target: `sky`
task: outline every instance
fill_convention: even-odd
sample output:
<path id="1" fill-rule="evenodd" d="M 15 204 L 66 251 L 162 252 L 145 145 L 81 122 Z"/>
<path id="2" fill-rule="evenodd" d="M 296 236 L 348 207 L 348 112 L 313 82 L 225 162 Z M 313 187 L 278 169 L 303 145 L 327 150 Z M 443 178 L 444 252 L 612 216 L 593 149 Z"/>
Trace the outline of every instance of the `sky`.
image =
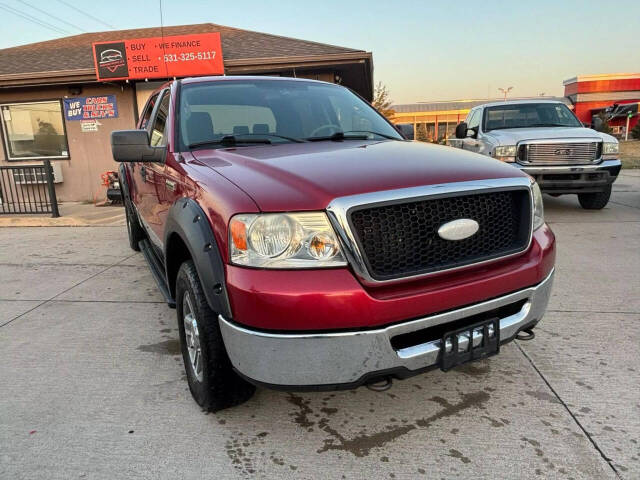
<path id="1" fill-rule="evenodd" d="M 640 71 L 640 2 L 636 0 L 599 1 L 541 0 L 533 2 L 469 1 L 436 2 L 427 0 L 379 1 L 345 1 L 325 0 L 318 2 L 279 0 L 275 2 L 246 0 L 225 2 L 194 0 L 162 0 L 163 25 L 178 25 L 208 22 L 365 50 L 373 53 L 375 82 L 382 81 L 388 88 L 394 103 L 496 97 L 499 87 L 513 87 L 511 96 L 563 95 L 562 81 L 578 75 Z M 117 0 L 85 2 L 74 0 L 0 0 L 0 18 L 2 25 L 0 49 L 90 31 L 110 30 L 107 25 L 120 29 L 151 27 L 160 25 L 160 0 Z M 37 18 L 47 25 L 32 23 L 14 12 Z"/>

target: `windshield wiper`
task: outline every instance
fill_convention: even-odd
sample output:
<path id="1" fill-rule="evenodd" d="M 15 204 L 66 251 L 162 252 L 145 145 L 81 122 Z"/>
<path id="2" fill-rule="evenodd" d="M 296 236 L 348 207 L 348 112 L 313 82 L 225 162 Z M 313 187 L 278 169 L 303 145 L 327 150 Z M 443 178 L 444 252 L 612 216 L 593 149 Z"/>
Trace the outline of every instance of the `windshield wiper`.
<path id="1" fill-rule="evenodd" d="M 196 142 L 189 144 L 187 148 L 194 148 L 211 145 L 233 146 L 237 144 L 269 144 L 273 143 L 267 138 L 245 139 L 238 138 L 233 135 L 228 135 L 219 139 Z"/>
<path id="2" fill-rule="evenodd" d="M 307 141 L 307 140 L 276 134 L 268 133 L 242 133 L 244 134 L 239 134 L 239 136 L 265 136 L 279 138 L 287 140 L 292 142 L 299 143 L 303 143 Z"/>
<path id="3" fill-rule="evenodd" d="M 575 124 L 574 126 L 570 125 L 555 123 L 539 123 L 530 125 L 532 127 L 575 127 Z"/>
<path id="4" fill-rule="evenodd" d="M 308 137 L 305 139 L 312 142 L 317 141 L 324 141 L 328 140 L 332 141 L 353 140 L 365 140 L 370 139 L 370 135 L 377 135 L 387 139 L 400 140 L 395 137 L 377 132 L 364 130 L 360 131 L 354 131 L 338 131 L 329 136 L 313 137 Z M 361 133 L 358 135 L 352 135 L 354 134 L 346 135 L 350 133 Z"/>
<path id="5" fill-rule="evenodd" d="M 494 127 L 485 131 L 497 130 L 504 129 L 517 129 L 524 128 L 547 127 L 573 127 L 570 125 L 561 124 L 545 123 L 537 123 L 539 124 L 520 125 L 510 126 L 506 126 Z"/>

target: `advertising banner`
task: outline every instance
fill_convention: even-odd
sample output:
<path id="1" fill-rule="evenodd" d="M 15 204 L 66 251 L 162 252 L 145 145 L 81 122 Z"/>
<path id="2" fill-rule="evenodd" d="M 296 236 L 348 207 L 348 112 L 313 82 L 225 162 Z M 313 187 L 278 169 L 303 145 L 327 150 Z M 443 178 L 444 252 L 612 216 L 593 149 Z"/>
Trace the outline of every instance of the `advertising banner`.
<path id="1" fill-rule="evenodd" d="M 64 98 L 64 113 L 66 121 L 89 120 L 111 118 L 118 118 L 118 112 L 115 95 L 106 95 L 102 96 L 96 96 L 69 98 Z"/>
<path id="2" fill-rule="evenodd" d="M 93 43 L 94 61 L 98 81 L 113 80 L 164 78 L 203 75 L 217 75 L 224 74 L 224 69 L 220 36 L 219 32 L 199 34 L 132 39 L 118 41 Z"/>

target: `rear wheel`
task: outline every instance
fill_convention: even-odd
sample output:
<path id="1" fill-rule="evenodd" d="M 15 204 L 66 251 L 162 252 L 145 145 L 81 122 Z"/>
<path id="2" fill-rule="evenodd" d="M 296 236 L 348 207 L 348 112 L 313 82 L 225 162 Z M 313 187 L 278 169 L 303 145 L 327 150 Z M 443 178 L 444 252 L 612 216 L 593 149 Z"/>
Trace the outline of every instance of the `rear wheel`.
<path id="1" fill-rule="evenodd" d="M 603 191 L 594 193 L 584 193 L 578 194 L 578 199 L 581 206 L 585 209 L 591 209 L 596 210 L 601 209 L 605 207 L 609 201 L 611 195 L 612 189 L 612 185 L 608 185 Z"/>
<path id="2" fill-rule="evenodd" d="M 140 251 L 139 242 L 145 238 L 145 234 L 138 220 L 130 200 L 126 197 L 124 197 L 124 201 L 126 222 L 129 241 L 131 248 L 135 251 Z"/>
<path id="3" fill-rule="evenodd" d="M 176 303 L 182 354 L 190 390 L 194 399 L 200 406 L 208 411 L 215 411 L 241 404 L 251 398 L 256 388 L 238 376 L 234 371 L 225 349 L 218 322 L 217 315 L 208 305 L 193 261 L 189 260 L 181 264 L 176 281 Z"/>

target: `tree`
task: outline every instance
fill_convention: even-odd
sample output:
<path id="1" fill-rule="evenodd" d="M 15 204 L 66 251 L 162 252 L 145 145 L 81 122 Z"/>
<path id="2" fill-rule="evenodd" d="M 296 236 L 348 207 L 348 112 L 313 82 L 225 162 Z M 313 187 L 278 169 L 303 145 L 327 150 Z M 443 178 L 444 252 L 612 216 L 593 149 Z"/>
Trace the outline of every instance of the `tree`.
<path id="1" fill-rule="evenodd" d="M 599 128 L 597 130 L 603 133 L 610 134 L 612 134 L 612 130 L 603 111 L 601 113 L 596 116 L 601 120 L 601 124 Z"/>
<path id="2" fill-rule="evenodd" d="M 638 121 L 634 127 L 630 131 L 631 137 L 636 139 L 640 140 L 640 121 Z"/>
<path id="3" fill-rule="evenodd" d="M 387 88 L 382 82 L 378 82 L 375 87 L 374 93 L 374 97 L 371 105 L 375 108 L 388 119 L 390 120 L 395 116 L 395 112 L 392 108 L 392 101 L 389 97 L 389 93 Z"/>
<path id="4" fill-rule="evenodd" d="M 418 123 L 416 126 L 416 136 L 415 140 L 423 142 L 428 142 L 429 140 L 427 131 L 425 123 Z"/>

